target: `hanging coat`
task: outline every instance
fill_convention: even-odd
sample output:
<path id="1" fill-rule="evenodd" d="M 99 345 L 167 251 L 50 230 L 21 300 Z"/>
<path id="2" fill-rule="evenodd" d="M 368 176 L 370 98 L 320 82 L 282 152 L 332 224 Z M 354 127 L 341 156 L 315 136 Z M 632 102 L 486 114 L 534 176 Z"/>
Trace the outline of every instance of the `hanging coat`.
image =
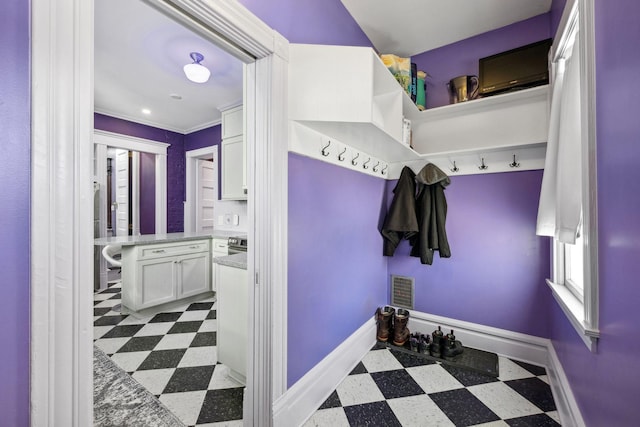
<path id="1" fill-rule="evenodd" d="M 388 211 L 381 231 L 384 241 L 383 255 L 388 256 L 393 256 L 396 249 L 402 238 L 408 239 L 415 235 L 418 231 L 418 222 L 416 217 L 415 196 L 415 174 L 410 168 L 405 166 L 402 170 L 401 175 L 396 186 L 393 191 L 394 195 L 391 205 Z"/>
<path id="2" fill-rule="evenodd" d="M 439 252 L 441 258 L 451 257 L 450 249 L 445 228 L 447 209 L 447 203 L 444 193 L 445 187 L 450 184 L 450 178 L 434 164 L 428 163 L 416 176 L 416 184 L 418 193 L 416 201 L 416 214 L 419 226 L 419 231 L 411 240 L 412 249 L 411 256 L 420 257 L 422 264 L 432 264 L 435 249 Z"/>

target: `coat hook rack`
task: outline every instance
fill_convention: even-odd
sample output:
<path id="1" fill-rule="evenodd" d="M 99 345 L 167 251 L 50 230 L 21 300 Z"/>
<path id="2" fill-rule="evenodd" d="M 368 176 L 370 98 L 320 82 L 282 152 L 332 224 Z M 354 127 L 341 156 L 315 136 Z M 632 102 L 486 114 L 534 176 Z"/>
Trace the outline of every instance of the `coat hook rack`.
<path id="1" fill-rule="evenodd" d="M 481 159 L 481 164 L 478 168 L 481 170 L 485 170 L 489 168 L 488 167 L 485 163 L 484 158 Z"/>
<path id="2" fill-rule="evenodd" d="M 345 159 L 344 154 L 345 154 L 347 150 L 346 146 L 343 151 L 340 154 L 339 152 L 338 159 L 340 161 L 344 161 Z"/>
<path id="3" fill-rule="evenodd" d="M 326 144 L 326 146 L 322 148 L 321 153 L 325 157 L 329 155 L 331 153 L 326 149 L 330 146 L 331 142 L 329 139 L 327 146 Z"/>
<path id="4" fill-rule="evenodd" d="M 367 161 L 363 163 L 363 167 L 364 169 L 368 169 L 368 164 L 371 160 L 370 156 Z"/>
<path id="5" fill-rule="evenodd" d="M 388 167 L 388 165 L 385 165 L 381 172 L 382 175 L 385 175 Z"/>
<path id="6" fill-rule="evenodd" d="M 456 161 L 453 161 L 453 168 L 449 169 L 452 170 L 450 171 L 456 173 L 460 170 L 459 169 L 456 164 Z"/>
<path id="7" fill-rule="evenodd" d="M 512 168 L 517 168 L 521 165 L 520 164 L 519 162 L 516 162 L 516 156 L 514 153 L 513 158 L 513 162 L 508 165 Z"/>
<path id="8" fill-rule="evenodd" d="M 355 157 L 354 156 L 351 162 L 353 166 L 355 166 L 359 163 L 355 160 L 359 158 L 360 153 L 357 153 Z"/>
<path id="9" fill-rule="evenodd" d="M 377 163 L 372 169 L 373 172 L 377 172 L 379 168 L 380 162 L 378 161 Z"/>

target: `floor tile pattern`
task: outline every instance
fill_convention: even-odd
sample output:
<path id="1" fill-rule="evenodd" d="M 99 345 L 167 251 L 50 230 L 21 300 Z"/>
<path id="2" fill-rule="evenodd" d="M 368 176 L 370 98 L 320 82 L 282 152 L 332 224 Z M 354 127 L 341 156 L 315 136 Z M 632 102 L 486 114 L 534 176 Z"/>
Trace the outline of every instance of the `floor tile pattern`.
<path id="1" fill-rule="evenodd" d="M 496 378 L 466 369 L 447 365 L 376 345 L 351 372 L 306 423 L 304 427 L 319 426 L 343 427 L 354 426 L 408 426 L 412 427 L 447 426 L 525 426 L 529 427 L 550 426 L 559 426 L 559 418 L 544 368 L 500 357 L 499 364 L 500 376 Z"/>
<path id="2" fill-rule="evenodd" d="M 120 283 L 115 283 L 105 290 L 94 294 L 94 344 L 101 349 L 118 365 L 155 396 L 187 426 L 203 426 L 218 422 L 222 425 L 242 425 L 243 399 L 244 387 L 227 377 L 228 367 L 217 363 L 217 323 L 215 298 L 209 298 L 145 318 L 124 315 L 111 309 L 121 302 Z"/>

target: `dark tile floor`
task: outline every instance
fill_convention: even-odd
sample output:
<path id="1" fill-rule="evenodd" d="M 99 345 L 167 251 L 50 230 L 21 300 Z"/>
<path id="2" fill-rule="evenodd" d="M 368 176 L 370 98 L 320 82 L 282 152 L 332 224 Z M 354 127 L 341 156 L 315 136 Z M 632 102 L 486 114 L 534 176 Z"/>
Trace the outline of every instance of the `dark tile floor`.
<path id="1" fill-rule="evenodd" d="M 495 378 L 466 369 L 455 367 L 376 345 L 337 388 L 304 426 L 312 426 L 414 426 L 419 427 L 442 426 L 481 426 L 490 427 L 523 426 L 536 427 L 561 425 L 544 368 L 504 358 L 499 356 L 499 377 Z"/>
<path id="2" fill-rule="evenodd" d="M 112 310 L 115 305 L 121 303 L 120 284 L 116 283 L 105 290 L 94 294 L 94 344 L 100 348 L 117 364 L 154 395 L 188 426 L 242 426 L 244 387 L 227 376 L 228 368 L 217 363 L 216 335 L 217 331 L 216 306 L 214 297 L 145 318 L 123 315 Z"/>

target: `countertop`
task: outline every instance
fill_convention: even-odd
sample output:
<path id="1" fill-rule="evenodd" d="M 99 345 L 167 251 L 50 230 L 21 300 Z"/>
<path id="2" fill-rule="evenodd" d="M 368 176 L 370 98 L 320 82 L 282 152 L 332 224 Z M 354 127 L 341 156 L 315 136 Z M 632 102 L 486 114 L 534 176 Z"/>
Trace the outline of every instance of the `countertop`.
<path id="1" fill-rule="evenodd" d="M 225 239 L 234 236 L 242 237 L 246 236 L 246 232 L 240 231 L 217 230 L 205 232 L 185 232 L 177 233 L 155 234 L 132 236 L 117 236 L 97 238 L 93 241 L 95 246 L 105 246 L 109 244 L 117 244 L 123 246 L 145 245 L 159 243 L 168 243 L 178 241 L 196 240 L 206 238 L 218 238 Z"/>
<path id="2" fill-rule="evenodd" d="M 218 264 L 231 267 L 243 269 L 247 270 L 247 253 L 245 252 L 224 256 L 215 257 L 212 261 Z"/>

